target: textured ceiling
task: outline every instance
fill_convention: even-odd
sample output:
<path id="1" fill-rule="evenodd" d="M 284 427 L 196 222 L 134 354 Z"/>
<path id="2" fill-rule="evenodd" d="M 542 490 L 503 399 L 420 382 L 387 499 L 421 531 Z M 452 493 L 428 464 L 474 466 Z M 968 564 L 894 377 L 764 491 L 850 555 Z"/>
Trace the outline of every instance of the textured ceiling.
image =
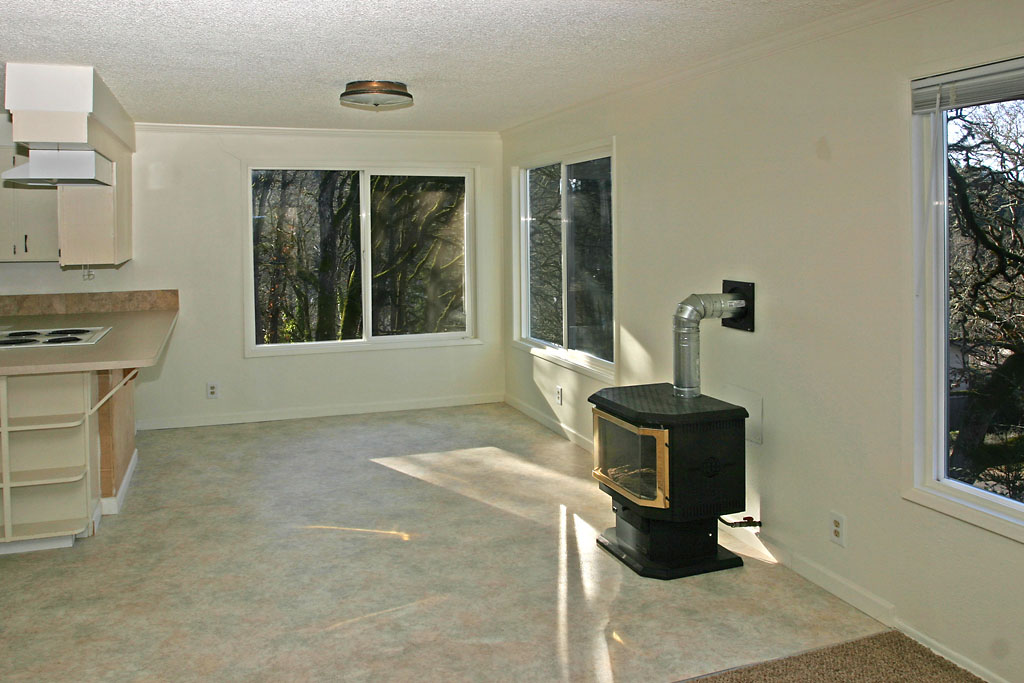
<path id="1" fill-rule="evenodd" d="M 136 122 L 360 129 L 498 131 L 635 83 L 651 81 L 811 22 L 866 4 L 866 0 L 350 0 L 342 3 L 307 0 L 0 0 L 0 62 L 36 62 L 93 65 Z M 341 108 L 337 98 L 347 81 L 361 79 L 399 80 L 407 83 L 416 100 L 414 107 L 384 112 Z"/>

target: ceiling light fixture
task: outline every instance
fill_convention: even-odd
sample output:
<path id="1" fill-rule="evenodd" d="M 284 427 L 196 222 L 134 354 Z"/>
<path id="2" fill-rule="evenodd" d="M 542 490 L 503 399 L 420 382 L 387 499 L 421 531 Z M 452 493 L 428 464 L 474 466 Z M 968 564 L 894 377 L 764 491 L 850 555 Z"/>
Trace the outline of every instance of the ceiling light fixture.
<path id="1" fill-rule="evenodd" d="M 413 102 L 413 98 L 404 83 L 392 81 L 361 80 L 349 82 L 340 97 L 340 104 L 366 109 L 397 108 L 404 106 L 410 106 Z"/>

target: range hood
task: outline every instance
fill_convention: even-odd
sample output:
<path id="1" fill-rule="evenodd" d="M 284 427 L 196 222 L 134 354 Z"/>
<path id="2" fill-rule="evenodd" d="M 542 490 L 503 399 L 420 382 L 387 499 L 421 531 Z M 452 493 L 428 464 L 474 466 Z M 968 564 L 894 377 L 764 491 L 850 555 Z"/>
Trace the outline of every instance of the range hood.
<path id="1" fill-rule="evenodd" d="M 53 185 L 76 184 L 111 185 L 113 181 L 113 163 L 101 154 L 90 150 L 30 149 L 28 162 L 10 169 L 0 174 L 3 180 L 25 185 Z"/>

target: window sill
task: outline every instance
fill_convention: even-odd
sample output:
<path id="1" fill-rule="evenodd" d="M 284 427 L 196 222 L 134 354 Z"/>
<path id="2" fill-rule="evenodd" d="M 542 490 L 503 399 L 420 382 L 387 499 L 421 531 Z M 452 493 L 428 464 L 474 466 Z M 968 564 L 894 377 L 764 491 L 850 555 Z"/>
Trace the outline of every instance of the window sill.
<path id="1" fill-rule="evenodd" d="M 992 496 L 994 500 L 989 501 L 983 492 L 975 493 L 966 484 L 962 487 L 944 482 L 929 482 L 906 490 L 902 494 L 904 499 L 947 515 L 1018 542 L 1024 543 L 1024 516 L 1009 506 L 998 501 L 996 496 Z"/>
<path id="2" fill-rule="evenodd" d="M 399 339 L 378 338 L 370 341 L 361 340 L 255 345 L 246 345 L 244 357 L 255 357 L 284 356 L 331 353 L 338 353 L 430 348 L 459 346 L 482 345 L 484 342 L 477 338 L 467 337 L 449 337 L 445 338 L 433 337 L 429 339 L 411 339 L 406 337 Z"/>
<path id="3" fill-rule="evenodd" d="M 567 369 L 610 384 L 615 382 L 615 367 L 613 363 L 609 363 L 578 352 L 571 352 L 515 339 L 511 344 L 516 348 L 526 351 L 531 355 Z"/>

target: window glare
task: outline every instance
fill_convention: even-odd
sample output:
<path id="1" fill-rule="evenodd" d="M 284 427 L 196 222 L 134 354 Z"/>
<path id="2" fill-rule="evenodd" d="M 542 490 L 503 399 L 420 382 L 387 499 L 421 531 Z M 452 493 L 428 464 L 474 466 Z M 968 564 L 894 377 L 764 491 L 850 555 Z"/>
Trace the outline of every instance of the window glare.
<path id="1" fill-rule="evenodd" d="M 569 335 L 568 347 L 608 361 L 613 361 L 612 260 L 611 202 L 611 159 L 606 157 L 567 166 L 566 171 L 568 183 L 566 239 L 568 247 L 568 298 L 566 307 Z"/>
<path id="2" fill-rule="evenodd" d="M 466 330 L 464 299 L 465 247 L 465 177 L 374 175 L 371 179 L 372 302 L 374 335 L 398 335 L 439 333 Z"/>

